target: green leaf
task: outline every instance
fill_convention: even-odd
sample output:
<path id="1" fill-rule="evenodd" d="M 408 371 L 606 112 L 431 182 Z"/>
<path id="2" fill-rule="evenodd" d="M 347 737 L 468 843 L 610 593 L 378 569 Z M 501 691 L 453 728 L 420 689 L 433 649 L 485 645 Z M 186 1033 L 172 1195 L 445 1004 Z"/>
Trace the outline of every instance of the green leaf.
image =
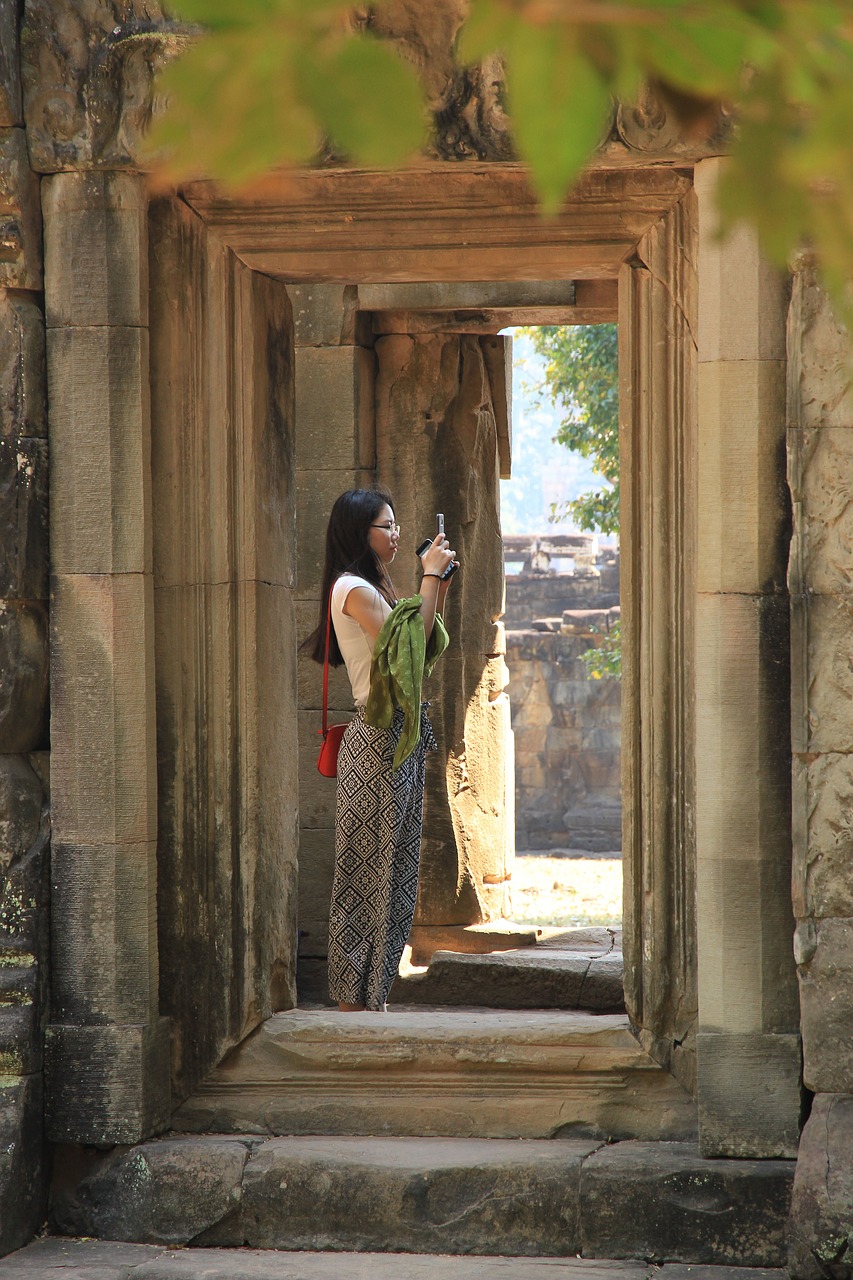
<path id="1" fill-rule="evenodd" d="M 401 60 L 392 46 L 382 43 L 370 36 L 348 38 L 330 53 L 301 59 L 298 68 L 300 90 L 333 142 L 355 161 L 368 166 L 391 166 L 403 163 L 423 144 L 426 134 L 426 124 L 419 85 L 413 69 Z"/>
<path id="2" fill-rule="evenodd" d="M 504 51 L 507 44 L 511 42 L 514 30 L 518 22 L 517 14 L 508 9 L 504 0 L 471 0 L 469 12 L 458 38 L 458 55 L 463 64 L 473 64 L 489 54 Z"/>
<path id="3" fill-rule="evenodd" d="M 612 107 L 610 96 L 598 73 L 565 29 L 553 25 L 538 27 L 516 23 L 507 50 L 507 90 L 515 140 L 522 158 L 530 165 L 533 183 L 545 213 L 555 213 L 568 189 L 604 135 Z"/>

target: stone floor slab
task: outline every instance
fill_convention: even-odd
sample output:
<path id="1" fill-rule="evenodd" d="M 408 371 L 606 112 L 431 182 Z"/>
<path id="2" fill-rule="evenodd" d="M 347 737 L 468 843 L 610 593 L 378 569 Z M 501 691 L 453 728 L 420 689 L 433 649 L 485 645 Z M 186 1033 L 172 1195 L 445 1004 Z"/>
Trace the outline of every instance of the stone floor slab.
<path id="1" fill-rule="evenodd" d="M 45 1238 L 0 1261 L 0 1280 L 652 1280 L 653 1275 L 663 1280 L 785 1280 L 785 1273 L 777 1270 L 754 1270 L 739 1268 L 666 1266 L 661 1270 L 643 1263 L 623 1261 L 510 1257 L 466 1258 L 437 1255 L 401 1256 L 397 1254 L 309 1253 L 249 1250 L 199 1249 L 175 1250 L 102 1241 Z"/>

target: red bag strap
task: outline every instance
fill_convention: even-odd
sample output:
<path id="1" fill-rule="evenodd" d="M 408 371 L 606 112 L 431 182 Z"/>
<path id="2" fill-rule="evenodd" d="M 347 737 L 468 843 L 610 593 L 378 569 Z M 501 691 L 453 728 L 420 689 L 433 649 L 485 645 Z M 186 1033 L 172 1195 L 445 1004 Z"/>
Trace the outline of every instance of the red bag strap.
<path id="1" fill-rule="evenodd" d="M 322 735 L 325 741 L 328 731 L 328 725 L 327 721 L 328 709 L 329 654 L 330 650 L 331 616 L 333 583 L 329 593 L 326 635 L 323 686 L 322 729 Z"/>

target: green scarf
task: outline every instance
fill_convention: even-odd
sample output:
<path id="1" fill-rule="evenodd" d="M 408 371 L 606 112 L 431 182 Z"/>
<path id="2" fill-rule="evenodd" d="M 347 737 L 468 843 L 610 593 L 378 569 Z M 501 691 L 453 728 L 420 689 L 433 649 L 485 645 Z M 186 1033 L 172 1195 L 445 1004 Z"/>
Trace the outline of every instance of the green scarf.
<path id="1" fill-rule="evenodd" d="M 404 712 L 403 729 L 395 751 L 393 768 L 397 769 L 411 755 L 420 739 L 421 693 L 423 679 L 430 675 L 438 659 L 448 646 L 449 638 L 441 616 L 437 613 L 429 643 L 425 641 L 425 629 L 420 610 L 422 597 L 417 595 L 398 602 L 382 627 L 373 650 L 370 677 L 370 690 L 364 713 L 365 721 L 373 727 L 387 728 L 391 726 L 395 708 L 402 708 Z"/>

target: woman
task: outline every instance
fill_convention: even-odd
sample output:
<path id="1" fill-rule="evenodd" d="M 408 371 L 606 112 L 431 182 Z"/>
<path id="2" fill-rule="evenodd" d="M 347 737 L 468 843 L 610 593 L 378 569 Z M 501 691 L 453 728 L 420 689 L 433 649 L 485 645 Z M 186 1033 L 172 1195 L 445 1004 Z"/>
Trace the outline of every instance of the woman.
<path id="1" fill-rule="evenodd" d="M 447 638 L 440 617 L 449 584 L 442 577 L 455 558 L 443 533 L 437 536 L 421 558 L 423 573 L 419 596 L 399 602 L 388 571 L 398 552 L 399 532 L 390 495 L 380 490 L 349 490 L 336 499 L 328 523 L 319 625 L 306 644 L 316 662 L 324 662 L 329 602 L 331 597 L 330 665 L 346 664 L 357 714 L 345 732 L 339 752 L 336 803 L 336 858 L 329 927 L 329 993 L 341 1011 L 384 1010 L 414 916 L 421 837 L 425 752 L 436 745 L 419 693 L 424 664 L 427 673 Z M 401 690 L 415 691 L 407 704 Z"/>

